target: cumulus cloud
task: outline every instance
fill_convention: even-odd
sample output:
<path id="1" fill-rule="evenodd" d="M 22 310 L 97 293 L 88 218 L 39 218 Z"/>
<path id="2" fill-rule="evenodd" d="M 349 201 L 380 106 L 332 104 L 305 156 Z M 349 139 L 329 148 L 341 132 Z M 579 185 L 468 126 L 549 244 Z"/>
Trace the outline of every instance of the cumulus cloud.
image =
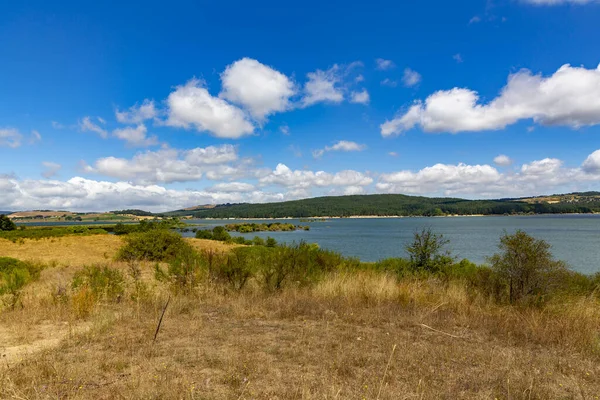
<path id="1" fill-rule="evenodd" d="M 226 193 L 233 192 L 250 192 L 255 190 L 255 186 L 251 184 L 242 182 L 223 182 L 215 185 L 207 189 L 207 191 L 212 192 L 228 192 Z"/>
<path id="2" fill-rule="evenodd" d="M 116 129 L 112 132 L 113 136 L 126 141 L 129 146 L 134 147 L 146 147 L 156 145 L 158 144 L 158 140 L 156 136 L 147 137 L 147 127 L 143 124 L 141 124 L 136 127 L 128 127 Z"/>
<path id="3" fill-rule="evenodd" d="M 585 171 L 589 173 L 600 173 L 600 150 L 596 150 L 588 156 L 584 162 L 583 162 L 582 166 Z"/>
<path id="4" fill-rule="evenodd" d="M 512 159 L 505 155 L 502 154 L 497 156 L 493 160 L 496 165 L 507 167 L 505 166 L 509 166 L 513 163 Z"/>
<path id="5" fill-rule="evenodd" d="M 200 180 L 205 173 L 208 179 L 219 179 L 239 177 L 249 173 L 247 165 L 229 165 L 227 164 L 238 160 L 237 152 L 234 146 L 230 145 L 210 146 L 204 148 L 197 148 L 189 150 L 180 150 L 167 148 L 156 151 L 147 151 L 136 155 L 131 159 L 108 157 L 97 159 L 93 165 L 84 165 L 84 172 L 93 173 L 146 185 L 158 183 L 186 182 Z"/>
<path id="6" fill-rule="evenodd" d="M 563 160 L 552 158 L 547 158 L 523 164 L 517 172 L 508 171 L 503 174 L 491 165 L 469 165 L 462 163 L 456 165 L 448 164 L 437 164 L 417 171 L 405 170 L 391 173 L 381 174 L 376 185 L 378 191 L 386 193 L 401 193 L 425 195 L 436 195 L 487 198 L 510 197 L 526 196 L 558 191 L 572 191 L 585 190 L 590 183 L 596 185 L 600 180 L 600 149 L 588 156 L 580 167 L 565 167 Z"/>
<path id="7" fill-rule="evenodd" d="M 91 117 L 87 116 L 79 120 L 79 127 L 82 132 L 88 131 L 97 133 L 100 137 L 104 138 L 108 138 L 108 132 L 103 128 L 99 125 L 93 122 Z M 105 124 L 105 122 L 101 117 L 96 117 L 96 120 L 101 124 Z"/>
<path id="8" fill-rule="evenodd" d="M 272 184 L 295 189 L 309 189 L 315 187 L 344 186 L 366 186 L 372 183 L 373 179 L 365 174 L 357 171 L 349 170 L 341 171 L 334 174 L 323 171 L 292 170 L 284 164 L 279 163 L 274 170 L 267 175 L 260 178 L 258 182 L 262 185 L 267 185 Z"/>
<path id="9" fill-rule="evenodd" d="M 391 69 L 395 67 L 395 63 L 391 60 L 381 59 L 383 58 L 377 58 L 375 61 L 376 65 L 376 69 L 381 70 L 387 70 Z"/>
<path id="10" fill-rule="evenodd" d="M 319 70 L 307 74 L 308 80 L 304 86 L 304 95 L 302 99 L 302 105 L 305 107 L 321 102 L 340 103 L 344 100 L 344 94 L 342 86 L 341 88 L 340 66 L 336 65 L 325 71 Z"/>
<path id="11" fill-rule="evenodd" d="M 42 173 L 42 176 L 46 178 L 51 178 L 57 175 L 58 171 L 63 167 L 60 164 L 52 162 L 42 162 L 42 164 L 45 169 Z"/>
<path id="12" fill-rule="evenodd" d="M 0 147 L 6 147 L 15 148 L 20 147 L 23 136 L 17 129 L 13 128 L 0 128 Z"/>
<path id="13" fill-rule="evenodd" d="M 361 91 L 353 91 L 351 94 L 350 102 L 353 103 L 364 104 L 368 104 L 370 101 L 370 97 L 368 92 L 365 88 Z"/>
<path id="14" fill-rule="evenodd" d="M 531 119 L 540 125 L 557 125 L 568 126 L 575 129 L 585 126 L 600 124 L 600 67 L 596 69 L 588 69 L 581 67 L 572 67 L 568 64 L 561 67 L 551 76 L 534 75 L 528 70 L 522 70 L 509 76 L 507 84 L 496 98 L 486 104 L 479 104 L 479 94 L 471 89 L 461 88 L 439 91 L 431 95 L 423 102 L 417 102 L 409 108 L 407 112 L 381 124 L 381 132 L 383 136 L 397 135 L 418 125 L 426 132 L 446 132 L 455 133 L 469 131 L 497 130 L 525 119 Z"/>
<path id="15" fill-rule="evenodd" d="M 246 108 L 256 120 L 262 121 L 270 114 L 285 111 L 290 108 L 290 97 L 294 96 L 296 92 L 295 84 L 284 74 L 253 59 L 243 58 L 228 66 L 221 75 L 222 87 L 221 97 Z"/>
<path id="16" fill-rule="evenodd" d="M 135 105 L 129 108 L 129 110 L 123 111 L 115 110 L 115 115 L 118 122 L 128 124 L 140 124 L 146 120 L 155 118 L 158 114 L 154 101 L 146 99 L 141 105 Z"/>
<path id="17" fill-rule="evenodd" d="M 216 137 L 234 139 L 253 133 L 254 127 L 242 110 L 222 99 L 210 95 L 203 82 L 197 79 L 192 79 L 185 84 L 176 88 L 167 98 L 168 110 L 168 117 L 166 125 L 187 128 L 194 127 L 199 131 L 207 131 Z"/>
<path id="18" fill-rule="evenodd" d="M 402 81 L 404 86 L 407 87 L 413 87 L 417 85 L 421 82 L 422 76 L 417 72 L 409 68 L 405 68 L 403 75 Z"/>
<path id="19" fill-rule="evenodd" d="M 331 146 L 327 146 L 322 149 L 314 150 L 312 153 L 314 158 L 318 158 L 324 155 L 325 152 L 338 151 L 350 152 L 351 151 L 360 151 L 364 150 L 368 147 L 363 144 L 359 144 L 355 142 L 351 141 L 342 140 L 337 142 Z"/>

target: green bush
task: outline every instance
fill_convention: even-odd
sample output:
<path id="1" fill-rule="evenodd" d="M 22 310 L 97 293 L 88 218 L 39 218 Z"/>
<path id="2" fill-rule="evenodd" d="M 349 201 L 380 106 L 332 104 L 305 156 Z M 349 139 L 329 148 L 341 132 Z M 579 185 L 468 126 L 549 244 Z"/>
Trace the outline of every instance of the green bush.
<path id="1" fill-rule="evenodd" d="M 434 273 L 446 268 L 453 263 L 453 259 L 448 251 L 442 251 L 449 241 L 440 234 L 433 233 L 431 229 L 427 228 L 414 233 L 413 242 L 405 247 L 406 250 L 409 254 L 412 267 L 416 271 L 422 271 Z"/>
<path id="2" fill-rule="evenodd" d="M 157 261 L 169 261 L 174 260 L 182 251 L 189 251 L 193 248 L 178 234 L 167 230 L 154 230 L 143 233 L 136 233 L 125 236 L 125 244 L 119 250 L 117 254 L 117 260 L 126 261 L 138 260 Z"/>
<path id="3" fill-rule="evenodd" d="M 29 283 L 38 279 L 42 268 L 41 266 L 28 262 L 24 262 L 16 259 L 5 257 L 0 257 L 0 297 L 6 296 L 5 301 L 10 308 L 15 308 L 21 299 L 22 289 Z"/>
<path id="4" fill-rule="evenodd" d="M 214 239 L 212 231 L 208 230 L 198 230 L 195 235 L 196 238 L 199 239 L 205 239 L 212 240 Z"/>
<path id="5" fill-rule="evenodd" d="M 209 271 L 212 280 L 219 283 L 225 284 L 235 291 L 241 291 L 246 285 L 250 279 L 254 277 L 261 264 L 261 254 L 257 253 L 258 247 L 241 247 L 234 250 L 225 256 L 212 260 Z"/>
<path id="6" fill-rule="evenodd" d="M 265 240 L 258 236 L 255 236 L 252 240 L 252 244 L 255 246 L 265 246 Z"/>
<path id="7" fill-rule="evenodd" d="M 565 263 L 555 260 L 550 251 L 550 245 L 543 240 L 537 239 L 518 229 L 513 235 L 505 233 L 501 238 L 498 248 L 502 251 L 489 258 L 490 263 L 504 289 L 504 295 L 509 303 L 538 302 L 542 301 L 555 290 L 565 288 L 565 277 L 569 275 Z"/>
<path id="8" fill-rule="evenodd" d="M 182 292 L 187 294 L 192 292 L 200 283 L 206 280 L 208 272 L 208 266 L 207 259 L 191 248 L 185 248 L 177 254 L 177 256 L 169 263 L 166 273 L 158 263 L 155 267 L 155 276 L 158 280 L 170 282 L 176 293 Z"/>
<path id="9" fill-rule="evenodd" d="M 77 272 L 74 276 L 71 286 L 74 291 L 82 291 L 80 290 L 90 291 L 96 300 L 119 301 L 124 292 L 125 281 L 123 275 L 119 270 L 107 266 L 94 265 L 85 267 L 83 270 Z"/>
<path id="10" fill-rule="evenodd" d="M 268 237 L 267 236 L 266 245 L 268 247 L 273 247 L 277 246 L 277 242 L 274 238 Z"/>
<path id="11" fill-rule="evenodd" d="M 16 230 L 16 226 L 12 220 L 7 216 L 1 213 L 0 218 L 0 231 L 11 231 Z"/>
<path id="12" fill-rule="evenodd" d="M 231 237 L 224 227 L 220 226 L 216 226 L 218 227 L 213 228 L 213 240 L 222 241 L 227 241 L 231 239 Z"/>

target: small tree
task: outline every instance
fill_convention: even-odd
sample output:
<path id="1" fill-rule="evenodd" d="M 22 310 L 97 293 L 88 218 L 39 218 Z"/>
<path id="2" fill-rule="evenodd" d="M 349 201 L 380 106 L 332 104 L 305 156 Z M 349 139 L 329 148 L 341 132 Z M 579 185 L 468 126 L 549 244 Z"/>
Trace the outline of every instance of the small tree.
<path id="1" fill-rule="evenodd" d="M 442 234 L 436 234 L 432 232 L 431 228 L 424 228 L 419 232 L 415 232 L 412 243 L 406 246 L 406 250 L 409 254 L 412 269 L 417 270 L 431 272 L 437 272 L 445 265 L 453 261 L 448 251 L 443 251 L 444 246 L 448 244 L 449 240 L 445 239 Z"/>
<path id="2" fill-rule="evenodd" d="M 533 296 L 539 298 L 549 293 L 553 285 L 558 283 L 560 276 L 564 276 L 567 271 L 566 266 L 563 262 L 554 260 L 550 250 L 551 246 L 543 240 L 534 238 L 523 231 L 517 230 L 513 235 L 506 233 L 501 237 L 498 247 L 502 251 L 487 259 L 498 276 L 510 303 L 520 302 Z"/>
<path id="3" fill-rule="evenodd" d="M 1 215 L 0 216 L 0 231 L 8 231 L 15 230 L 16 226 L 14 222 L 9 218 L 5 215 L 3 214 Z"/>

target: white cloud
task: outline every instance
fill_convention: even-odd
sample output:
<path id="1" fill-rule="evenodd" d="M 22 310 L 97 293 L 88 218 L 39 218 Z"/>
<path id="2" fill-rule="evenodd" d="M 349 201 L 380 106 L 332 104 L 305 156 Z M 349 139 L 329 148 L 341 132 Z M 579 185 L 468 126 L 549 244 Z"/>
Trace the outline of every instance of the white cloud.
<path id="1" fill-rule="evenodd" d="M 136 127 L 127 127 L 113 130 L 113 136 L 118 138 L 127 142 L 129 146 L 136 147 L 146 147 L 156 145 L 158 144 L 158 140 L 156 136 L 147 137 L 147 129 L 144 124 L 141 124 Z"/>
<path id="2" fill-rule="evenodd" d="M 13 128 L 0 128 L 0 147 L 5 147 L 16 148 L 21 146 L 22 142 L 23 136 L 17 129 Z"/>
<path id="3" fill-rule="evenodd" d="M 242 110 L 219 98 L 211 96 L 201 80 L 193 79 L 182 86 L 178 86 L 168 97 L 167 102 L 169 109 L 169 115 L 166 124 L 172 126 L 188 128 L 193 125 L 198 131 L 208 131 L 217 137 L 235 139 L 253 133 L 254 127 Z"/>
<path id="4" fill-rule="evenodd" d="M 400 155 L 396 152 L 392 151 L 387 153 L 389 154 L 387 155 L 389 155 L 393 157 L 397 157 Z"/>
<path id="5" fill-rule="evenodd" d="M 207 191 L 212 192 L 227 192 L 225 193 L 234 192 L 250 192 L 255 190 L 255 186 L 251 184 L 242 182 L 223 182 L 215 185 L 207 189 Z"/>
<path id="6" fill-rule="evenodd" d="M 366 186 L 372 183 L 373 179 L 361 172 L 350 170 L 341 171 L 337 173 L 333 174 L 321 171 L 292 170 L 284 164 L 280 163 L 276 168 L 267 175 L 260 178 L 259 183 L 263 185 L 268 185 L 272 184 L 286 187 L 294 189 L 301 189 L 308 190 L 314 187 L 347 186 Z"/>
<path id="7" fill-rule="evenodd" d="M 581 5 L 595 3 L 599 1 L 597 0 L 521 0 L 522 2 L 535 5 L 551 5 L 549 6 L 555 5 L 570 4 L 574 4 Z"/>
<path id="8" fill-rule="evenodd" d="M 380 85 L 384 86 L 393 87 L 397 87 L 398 83 L 397 81 L 392 80 L 388 78 L 386 78 L 380 82 Z"/>
<path id="9" fill-rule="evenodd" d="M 419 73 L 409 68 L 405 68 L 403 76 L 402 81 L 405 87 L 413 87 L 417 85 L 421 82 L 422 77 Z"/>
<path id="10" fill-rule="evenodd" d="M 219 96 L 248 109 L 251 115 L 259 121 L 263 121 L 270 114 L 285 111 L 290 108 L 290 97 L 294 96 L 296 92 L 295 84 L 285 75 L 274 69 L 262 64 L 256 60 L 248 58 L 243 58 L 228 66 L 221 76 L 223 90 Z"/>
<path id="11" fill-rule="evenodd" d="M 115 115 L 118 122 L 128 124 L 141 124 L 143 121 L 157 117 L 158 113 L 155 107 L 154 101 L 146 99 L 142 104 L 138 106 L 137 104 L 131 107 L 127 111 L 123 111 L 115 110 Z"/>
<path id="12" fill-rule="evenodd" d="M 314 150 L 312 153 L 314 158 L 318 158 L 324 155 L 325 152 L 338 151 L 350 152 L 351 151 L 364 151 L 368 146 L 351 141 L 342 140 L 337 142 L 331 146 L 327 146 L 322 149 Z"/>
<path id="13" fill-rule="evenodd" d="M 91 117 L 87 116 L 79 120 L 79 127 L 82 132 L 90 131 L 97 133 L 100 137 L 104 138 L 108 138 L 108 132 L 103 128 L 97 124 L 92 121 Z M 105 121 L 99 117 L 95 117 L 101 124 L 105 124 Z"/>
<path id="14" fill-rule="evenodd" d="M 477 23 L 481 22 L 481 17 L 477 16 L 475 16 L 470 19 L 469 24 Z"/>
<path id="15" fill-rule="evenodd" d="M 30 144 L 34 144 L 39 142 L 42 141 L 42 137 L 40 133 L 36 130 L 32 130 L 31 133 L 29 141 Z"/>
<path id="16" fill-rule="evenodd" d="M 517 172 L 509 171 L 502 173 L 490 165 L 444 164 L 439 164 L 416 171 L 407 170 L 380 175 L 376 187 L 378 191 L 388 193 L 401 193 L 425 195 L 435 195 L 486 198 L 515 197 L 537 195 L 546 193 L 590 190 L 590 185 L 595 188 L 600 180 L 600 149 L 588 156 L 580 167 L 565 167 L 564 161 L 554 158 L 547 158 L 523 164 Z"/>
<path id="17" fill-rule="evenodd" d="M 283 125 L 279 127 L 279 129 L 282 134 L 287 136 L 290 135 L 290 130 L 289 126 L 285 125 Z"/>
<path id="18" fill-rule="evenodd" d="M 56 121 L 51 121 L 51 124 L 54 129 L 64 129 L 65 127 L 64 125 Z"/>
<path id="19" fill-rule="evenodd" d="M 350 101 L 351 103 L 368 104 L 370 101 L 370 97 L 368 91 L 365 89 L 361 90 L 363 91 L 357 92 L 359 91 L 354 91 L 351 93 L 351 97 Z"/>
<path id="20" fill-rule="evenodd" d="M 395 65 L 393 61 L 380 58 L 377 58 L 375 61 L 376 65 L 376 69 L 381 70 L 387 70 L 391 69 L 395 67 Z"/>
<path id="21" fill-rule="evenodd" d="M 361 74 L 360 74 L 356 76 L 354 80 L 357 83 L 363 82 L 365 79 L 363 75 Z"/>
<path id="22" fill-rule="evenodd" d="M 466 131 L 498 130 L 524 119 L 531 119 L 540 125 L 561 125 L 576 128 L 584 126 L 600 124 L 600 69 L 588 69 L 581 67 L 572 67 L 567 64 L 558 69 L 552 76 L 533 75 L 529 70 L 522 70 L 509 76 L 507 85 L 502 89 L 500 95 L 486 104 L 478 104 L 479 96 L 477 92 L 464 88 L 456 88 L 449 90 L 435 92 L 423 102 L 417 102 L 404 114 L 382 124 L 381 131 L 383 137 L 401 133 L 418 125 L 426 132 L 445 132 L 456 133 Z"/>
<path id="23" fill-rule="evenodd" d="M 458 53 L 453 55 L 453 59 L 458 63 L 462 63 L 463 61 L 462 57 L 460 53 Z"/>
<path id="24" fill-rule="evenodd" d="M 304 86 L 304 96 L 302 99 L 302 105 L 305 107 L 321 102 L 339 103 L 344 100 L 343 88 L 340 87 L 341 79 L 340 75 L 341 71 L 339 65 L 335 65 L 327 71 L 318 70 L 307 74 L 308 80 Z"/>
<path id="25" fill-rule="evenodd" d="M 142 184 L 166 183 L 196 181 L 200 180 L 205 173 L 208 179 L 220 179 L 240 177 L 251 173 L 248 165 L 227 165 L 239 159 L 234 145 L 222 145 L 220 146 L 209 146 L 205 148 L 197 148 L 189 150 L 179 150 L 167 148 L 156 151 L 147 151 L 136 155 L 131 159 L 108 157 L 97 159 L 93 166 L 84 165 L 84 172 L 93 173 Z"/>
<path id="26" fill-rule="evenodd" d="M 18 130 L 14 128 L 0 128 L 0 147 L 5 147 L 16 148 L 20 146 L 23 138 L 22 134 Z"/>
<path id="27" fill-rule="evenodd" d="M 584 162 L 583 162 L 582 166 L 585 171 L 589 173 L 600 173 L 600 150 L 596 150 L 588 156 Z"/>
<path id="28" fill-rule="evenodd" d="M 505 166 L 509 166 L 513 163 L 512 159 L 505 155 L 502 154 L 497 156 L 493 160 L 496 165 L 507 167 Z"/>
<path id="29" fill-rule="evenodd" d="M 50 178 L 56 176 L 58 172 L 62 167 L 60 164 L 52 162 L 42 162 L 42 166 L 43 165 L 45 169 L 42 173 L 42 176 L 46 178 Z"/>

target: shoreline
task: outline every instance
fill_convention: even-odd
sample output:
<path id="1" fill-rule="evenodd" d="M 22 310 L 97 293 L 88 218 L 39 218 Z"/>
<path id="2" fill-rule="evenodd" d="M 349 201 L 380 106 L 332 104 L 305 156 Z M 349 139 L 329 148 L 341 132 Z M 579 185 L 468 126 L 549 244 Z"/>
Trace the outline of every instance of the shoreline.
<path id="1" fill-rule="evenodd" d="M 357 215 L 340 217 L 342 216 L 329 216 L 307 217 L 262 217 L 250 218 L 246 217 L 202 218 L 181 218 L 184 220 L 204 220 L 208 221 L 231 220 L 247 221 L 266 220 L 320 220 L 343 219 L 390 219 L 413 218 L 454 218 L 489 217 L 526 217 L 549 216 L 571 216 L 575 215 L 592 216 L 600 215 L 600 213 L 544 213 L 542 214 L 516 214 L 512 215 L 488 214 L 479 214 L 459 215 L 459 214 L 435 216 L 419 216 L 415 215 L 411 216 L 397 216 L 393 215 L 385 216 Z"/>

